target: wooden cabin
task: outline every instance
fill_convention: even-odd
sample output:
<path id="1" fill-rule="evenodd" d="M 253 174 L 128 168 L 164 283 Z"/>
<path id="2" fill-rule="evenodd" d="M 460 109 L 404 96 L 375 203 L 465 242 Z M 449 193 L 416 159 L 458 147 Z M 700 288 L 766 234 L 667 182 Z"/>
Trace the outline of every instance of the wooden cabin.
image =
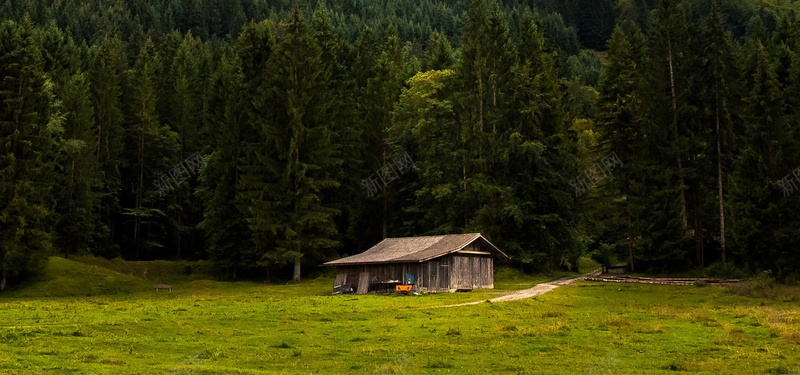
<path id="1" fill-rule="evenodd" d="M 421 292 L 437 292 L 479 289 L 491 289 L 494 285 L 493 272 L 495 260 L 506 260 L 510 258 L 480 234 L 457 234 L 449 235 L 394 238 L 388 238 L 362 253 L 326 263 L 323 266 L 335 266 L 338 272 L 334 286 L 334 293 L 353 290 L 359 294 L 370 292 L 387 292 L 394 291 L 397 285 L 413 285 L 413 290 Z"/>

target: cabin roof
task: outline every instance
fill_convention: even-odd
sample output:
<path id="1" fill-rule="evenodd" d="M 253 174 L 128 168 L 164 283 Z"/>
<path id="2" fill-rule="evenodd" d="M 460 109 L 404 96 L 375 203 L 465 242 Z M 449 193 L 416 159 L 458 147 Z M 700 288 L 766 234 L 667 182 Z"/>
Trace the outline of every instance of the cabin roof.
<path id="1" fill-rule="evenodd" d="M 477 232 L 471 234 L 460 234 L 394 238 L 387 238 L 366 251 L 362 253 L 325 263 L 325 266 L 359 265 L 364 264 L 391 263 L 407 263 L 422 262 L 462 250 L 468 245 L 476 241 L 482 242 L 498 258 L 511 259 Z"/>

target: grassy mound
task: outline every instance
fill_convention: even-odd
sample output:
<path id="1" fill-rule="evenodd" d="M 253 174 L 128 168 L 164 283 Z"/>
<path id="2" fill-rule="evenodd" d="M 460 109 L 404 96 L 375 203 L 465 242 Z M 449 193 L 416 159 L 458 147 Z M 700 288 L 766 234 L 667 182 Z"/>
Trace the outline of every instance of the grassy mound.
<path id="1" fill-rule="evenodd" d="M 49 261 L 43 271 L 29 280 L 14 287 L 2 294 L 3 296 L 20 297 L 55 297 L 103 295 L 143 291 L 152 287 L 153 283 L 145 281 L 140 278 L 127 275 L 105 268 L 59 257 L 50 257 Z"/>
<path id="2" fill-rule="evenodd" d="M 75 261 L 104 268 L 141 279 L 151 281 L 155 284 L 170 284 L 197 280 L 212 279 L 210 262 L 206 261 L 174 261 L 166 260 L 144 261 L 127 261 L 120 258 L 110 259 L 90 256 L 74 257 Z"/>

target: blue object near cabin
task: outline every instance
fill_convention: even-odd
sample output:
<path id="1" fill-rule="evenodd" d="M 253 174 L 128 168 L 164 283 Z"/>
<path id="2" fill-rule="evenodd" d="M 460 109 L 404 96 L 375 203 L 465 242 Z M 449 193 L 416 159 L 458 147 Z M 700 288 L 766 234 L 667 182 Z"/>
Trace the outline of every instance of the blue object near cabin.
<path id="1" fill-rule="evenodd" d="M 409 273 L 407 274 L 406 275 L 406 283 L 404 284 L 414 284 L 414 280 L 415 278 L 414 274 Z"/>

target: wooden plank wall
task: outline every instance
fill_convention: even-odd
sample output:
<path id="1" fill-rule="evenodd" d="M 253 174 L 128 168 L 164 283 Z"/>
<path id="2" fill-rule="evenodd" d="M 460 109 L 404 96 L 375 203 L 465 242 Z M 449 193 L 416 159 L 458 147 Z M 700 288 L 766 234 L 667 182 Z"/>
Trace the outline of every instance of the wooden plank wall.
<path id="1" fill-rule="evenodd" d="M 345 273 L 346 277 L 347 283 L 351 284 L 355 288 L 359 283 L 359 274 L 361 270 L 361 267 L 353 266 L 347 266 L 343 267 L 338 267 L 338 273 Z"/>
<path id="2" fill-rule="evenodd" d="M 469 244 L 462 249 L 464 251 L 489 251 L 485 249 L 484 249 L 478 241 L 476 241 Z"/>
<path id="3" fill-rule="evenodd" d="M 447 291 L 453 289 L 472 289 L 493 288 L 493 258 L 489 256 L 469 254 L 455 254 L 421 263 L 395 264 L 386 264 L 355 266 L 344 266 L 338 268 L 338 272 L 346 274 L 346 282 L 354 286 L 362 286 L 361 276 L 366 272 L 371 280 L 366 280 L 367 283 L 376 279 L 380 281 L 398 280 L 404 282 L 405 273 L 411 273 L 415 275 L 415 283 L 418 288 L 424 288 L 429 292 Z"/>
<path id="4" fill-rule="evenodd" d="M 339 272 L 336 277 L 334 284 L 334 287 L 343 285 L 344 284 L 347 282 L 347 273 L 343 272 Z"/>
<path id="5" fill-rule="evenodd" d="M 429 291 L 435 291 L 435 285 L 437 284 L 438 272 L 438 268 L 433 261 L 422 263 L 414 264 L 409 268 L 409 272 L 415 274 L 416 280 L 416 284 L 418 288 L 425 288 Z"/>
<path id="6" fill-rule="evenodd" d="M 369 279 L 362 281 L 368 283 L 372 280 L 376 279 L 380 281 L 397 280 L 402 281 L 404 277 L 403 264 L 382 264 L 380 265 L 346 266 L 338 267 L 337 273 L 345 273 L 347 282 L 354 286 L 363 284 L 361 279 L 363 274 L 369 274 Z"/>
<path id="7" fill-rule="evenodd" d="M 468 281 L 466 276 L 470 276 L 467 274 L 465 275 L 466 268 L 464 264 L 468 261 L 468 257 L 464 256 L 451 256 L 452 264 L 450 283 L 450 288 L 455 289 L 464 289 L 471 288 L 471 277 Z M 469 282 L 469 286 L 467 285 Z"/>
<path id="8" fill-rule="evenodd" d="M 368 281 L 370 277 L 370 273 L 368 272 L 361 272 L 359 276 L 359 280 L 357 290 L 357 294 L 366 294 L 368 291 Z"/>
<path id="9" fill-rule="evenodd" d="M 483 287 L 489 289 L 494 289 L 494 258 L 490 257 L 486 257 L 486 267 L 488 272 L 486 272 L 486 282 Z"/>
<path id="10" fill-rule="evenodd" d="M 472 289 L 493 288 L 493 258 L 486 256 L 467 255 L 452 255 L 452 265 L 451 273 L 450 288 L 455 289 Z"/>
<path id="11" fill-rule="evenodd" d="M 403 270 L 403 264 L 381 264 L 377 265 L 371 265 L 363 266 L 365 271 L 369 271 L 372 278 L 377 278 L 378 281 L 382 281 L 397 280 L 402 281 L 404 277 Z"/>
<path id="12" fill-rule="evenodd" d="M 443 257 L 426 262 L 421 264 L 417 267 L 409 266 L 409 272 L 416 272 L 417 282 L 417 286 L 421 288 L 425 288 L 429 291 L 446 291 L 450 289 L 450 279 L 451 257 Z"/>
<path id="13" fill-rule="evenodd" d="M 452 257 L 443 257 L 440 262 L 439 271 L 440 275 L 438 284 L 437 289 L 446 291 L 450 289 L 451 270 L 452 264 Z"/>

